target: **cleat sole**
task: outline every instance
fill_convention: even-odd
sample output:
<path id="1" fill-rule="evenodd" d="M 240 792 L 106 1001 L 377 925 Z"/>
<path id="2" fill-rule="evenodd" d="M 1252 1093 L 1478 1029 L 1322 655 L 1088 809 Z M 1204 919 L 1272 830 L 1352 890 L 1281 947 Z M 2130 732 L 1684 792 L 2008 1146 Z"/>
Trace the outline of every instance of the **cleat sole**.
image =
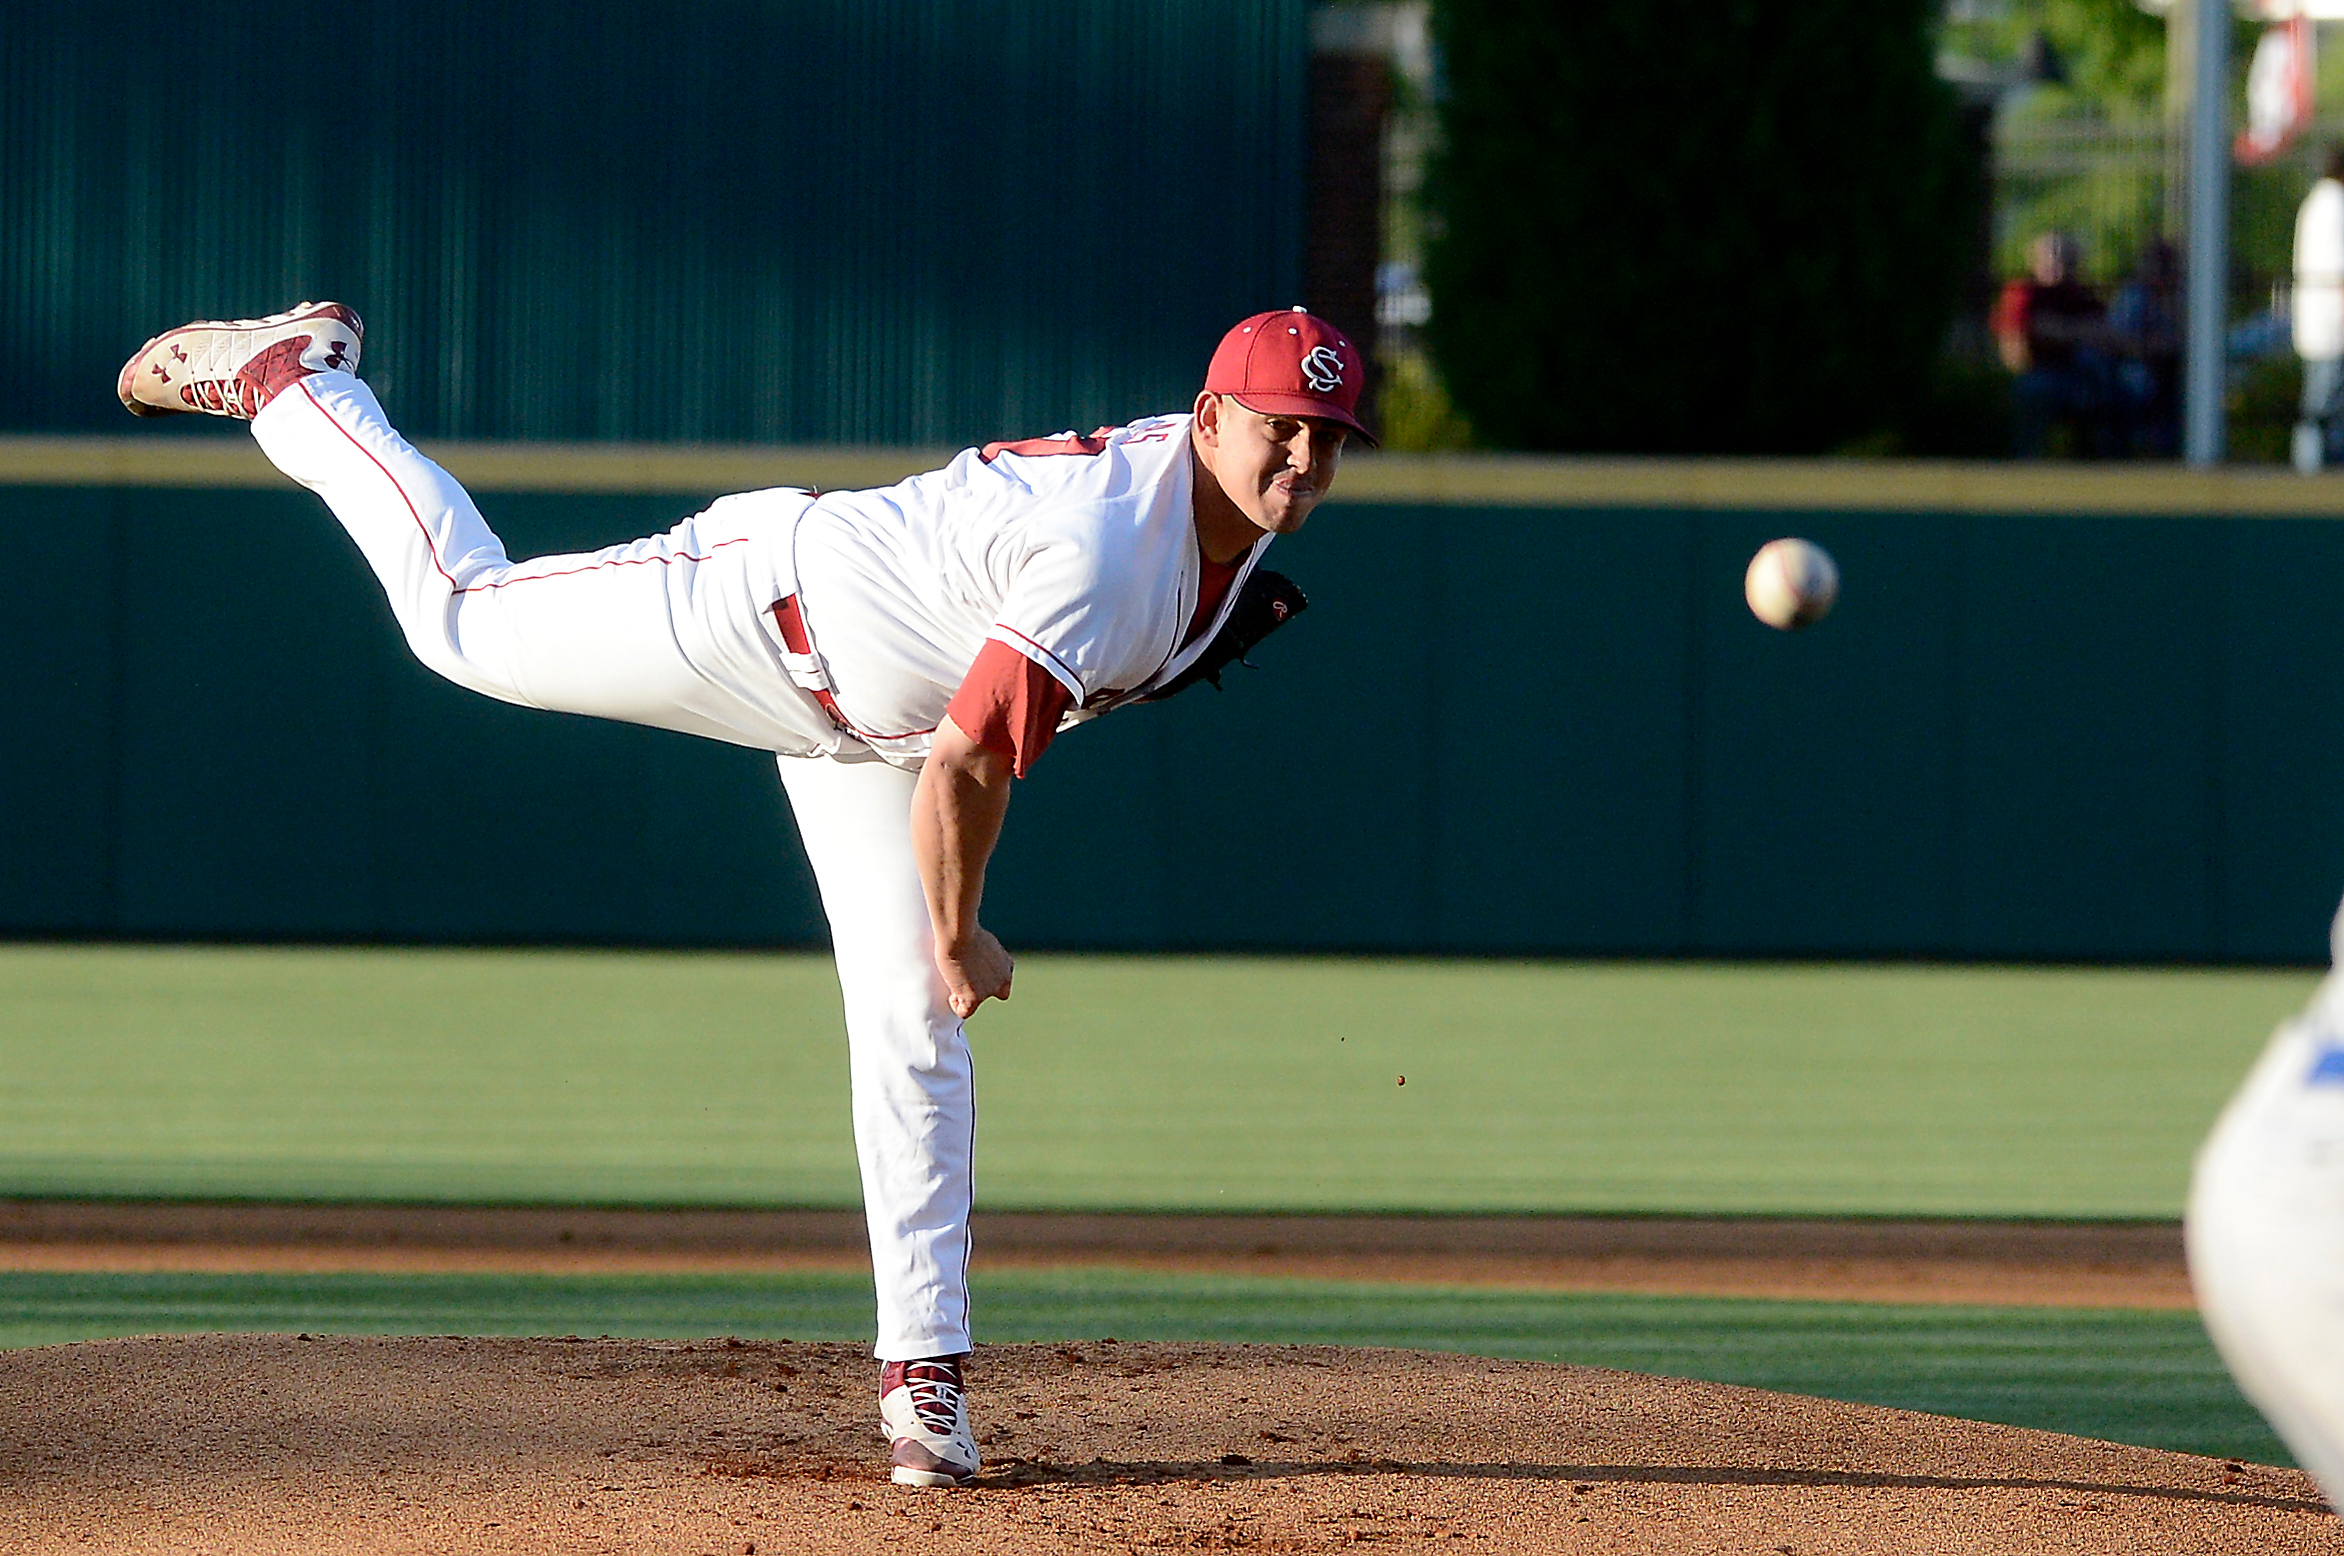
<path id="1" fill-rule="evenodd" d="M 920 1489 L 956 1489 L 967 1485 L 969 1479 L 938 1471 L 925 1471 L 898 1466 L 891 1470 L 891 1480 L 896 1485 Z"/>

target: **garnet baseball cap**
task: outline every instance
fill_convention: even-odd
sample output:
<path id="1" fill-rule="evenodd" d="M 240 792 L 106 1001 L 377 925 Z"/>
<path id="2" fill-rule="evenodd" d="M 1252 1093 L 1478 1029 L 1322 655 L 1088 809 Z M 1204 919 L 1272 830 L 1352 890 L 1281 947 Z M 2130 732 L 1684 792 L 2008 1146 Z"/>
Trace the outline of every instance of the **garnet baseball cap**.
<path id="1" fill-rule="evenodd" d="M 1212 359 L 1204 385 L 1205 392 L 1231 395 L 1248 408 L 1263 414 L 1327 418 L 1345 425 L 1374 446 L 1377 441 L 1355 414 L 1365 377 L 1363 356 L 1334 326 L 1298 307 L 1258 314 L 1240 322 L 1223 337 Z"/>

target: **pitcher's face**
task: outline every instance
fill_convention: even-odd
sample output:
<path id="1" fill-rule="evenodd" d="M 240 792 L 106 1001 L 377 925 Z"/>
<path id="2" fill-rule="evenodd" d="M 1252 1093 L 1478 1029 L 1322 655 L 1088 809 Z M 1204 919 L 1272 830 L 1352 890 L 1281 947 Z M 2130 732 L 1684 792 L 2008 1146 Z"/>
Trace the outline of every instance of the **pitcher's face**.
<path id="1" fill-rule="evenodd" d="M 1341 423 L 1326 418 L 1258 413 L 1232 395 L 1207 393 L 1200 396 L 1195 410 L 1200 455 L 1226 496 L 1253 525 L 1273 535 L 1298 531 L 1335 478 L 1347 430 Z"/>

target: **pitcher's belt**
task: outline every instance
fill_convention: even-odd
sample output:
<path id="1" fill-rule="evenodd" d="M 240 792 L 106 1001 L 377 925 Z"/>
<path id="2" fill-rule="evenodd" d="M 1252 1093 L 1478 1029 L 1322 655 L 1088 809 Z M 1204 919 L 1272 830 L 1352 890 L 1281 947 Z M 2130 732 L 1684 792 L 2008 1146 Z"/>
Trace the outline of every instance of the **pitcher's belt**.
<path id="1" fill-rule="evenodd" d="M 785 646 L 791 654 L 813 659 L 813 649 L 797 598 L 794 594 L 774 602 L 771 611 Z M 841 730 L 853 732 L 853 728 L 844 717 L 833 694 L 826 686 L 800 683 Z"/>

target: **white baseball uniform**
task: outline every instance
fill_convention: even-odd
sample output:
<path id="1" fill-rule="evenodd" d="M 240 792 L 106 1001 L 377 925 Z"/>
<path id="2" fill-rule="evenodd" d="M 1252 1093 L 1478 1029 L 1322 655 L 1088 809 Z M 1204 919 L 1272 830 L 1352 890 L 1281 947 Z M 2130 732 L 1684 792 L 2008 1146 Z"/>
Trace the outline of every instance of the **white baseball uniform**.
<path id="1" fill-rule="evenodd" d="M 1021 774 L 1051 733 L 1159 688 L 1192 663 L 1228 615 L 1268 536 L 1229 569 L 1202 559 L 1193 528 L 1188 416 L 1156 417 L 1091 435 L 967 450 L 945 467 L 880 490 L 826 494 L 780 489 L 727 496 L 665 534 L 597 552 L 513 563 L 460 484 L 393 431 L 368 387 L 347 372 L 317 372 L 279 394 L 252 420 L 256 439 L 277 468 L 322 496 L 374 569 L 416 657 L 450 681 L 507 702 L 641 723 L 775 751 L 831 926 L 849 1037 L 855 1128 L 878 1296 L 878 1356 L 891 1361 L 956 1354 L 970 1349 L 966 1288 L 974 1110 L 970 1045 L 933 961 L 930 919 L 909 834 L 918 765 L 948 707 L 1040 707 L 1046 725 L 1013 742 Z M 971 667 L 1018 665 L 1042 695 L 997 680 L 988 703 Z"/>
<path id="2" fill-rule="evenodd" d="M 2339 964 L 2304 1013 L 2281 1026 L 2221 1117 L 2197 1158 L 2186 1222 L 2189 1265 L 2204 1322 L 2238 1382 L 2333 1501 L 2344 1507 L 2344 913 L 2331 934 Z"/>

